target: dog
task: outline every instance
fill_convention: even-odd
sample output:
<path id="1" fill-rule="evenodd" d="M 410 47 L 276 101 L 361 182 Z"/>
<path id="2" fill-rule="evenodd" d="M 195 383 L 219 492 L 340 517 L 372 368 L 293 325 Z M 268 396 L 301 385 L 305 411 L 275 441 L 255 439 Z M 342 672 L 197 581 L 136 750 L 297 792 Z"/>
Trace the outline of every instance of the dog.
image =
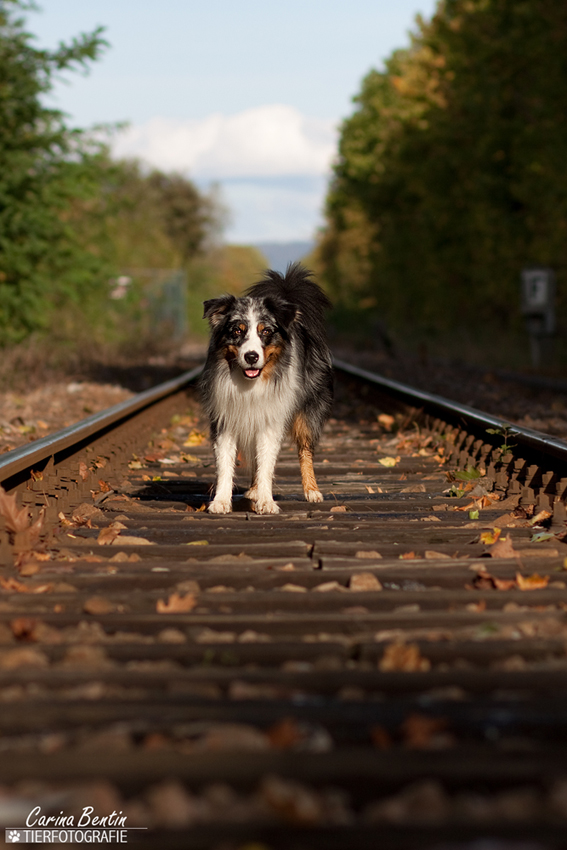
<path id="1" fill-rule="evenodd" d="M 297 445 L 304 496 L 308 502 L 321 502 L 324 498 L 318 489 L 313 468 L 313 453 L 330 412 L 333 395 L 332 365 L 323 318 L 324 311 L 332 306 L 330 301 L 313 279 L 310 271 L 297 263 L 288 266 L 285 276 L 269 269 L 262 280 L 249 288 L 240 299 L 228 294 L 204 302 L 204 318 L 209 320 L 211 331 L 209 350 L 200 385 L 202 402 L 209 419 L 217 472 L 215 495 L 208 507 L 210 513 L 223 514 L 231 511 L 234 470 L 238 451 L 251 470 L 251 487 L 245 494 L 258 514 L 277 514 L 280 510 L 273 498 L 272 486 L 275 466 L 284 437 L 289 434 Z"/>

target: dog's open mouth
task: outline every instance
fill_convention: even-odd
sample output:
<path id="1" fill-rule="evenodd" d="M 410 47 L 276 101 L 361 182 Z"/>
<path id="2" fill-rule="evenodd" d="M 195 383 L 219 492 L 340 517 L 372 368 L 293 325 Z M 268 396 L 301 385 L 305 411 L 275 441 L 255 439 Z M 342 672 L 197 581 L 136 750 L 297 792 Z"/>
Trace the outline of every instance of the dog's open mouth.
<path id="1" fill-rule="evenodd" d="M 250 379 L 254 379 L 258 377 L 261 373 L 261 369 L 245 369 L 247 370 L 243 370 L 246 377 Z"/>

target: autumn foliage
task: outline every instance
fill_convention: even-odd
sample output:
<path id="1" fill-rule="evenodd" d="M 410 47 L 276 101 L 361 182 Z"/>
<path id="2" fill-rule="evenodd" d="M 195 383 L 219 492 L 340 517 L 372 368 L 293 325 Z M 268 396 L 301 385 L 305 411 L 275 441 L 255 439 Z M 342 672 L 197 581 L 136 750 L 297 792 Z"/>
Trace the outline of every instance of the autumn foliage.
<path id="1" fill-rule="evenodd" d="M 326 206 L 327 223 L 318 248 L 318 261 L 332 297 L 344 310 L 375 311 L 393 331 L 412 326 L 432 335 L 454 333 L 457 328 L 498 328 L 501 332 L 520 333 L 519 274 L 524 265 L 541 264 L 555 268 L 561 292 L 567 264 L 567 115 L 564 102 L 567 85 L 567 6 L 547 0 L 441 0 L 431 21 L 418 20 L 409 48 L 394 52 L 382 70 L 372 70 L 363 81 L 352 115 L 342 125 L 338 159 Z"/>

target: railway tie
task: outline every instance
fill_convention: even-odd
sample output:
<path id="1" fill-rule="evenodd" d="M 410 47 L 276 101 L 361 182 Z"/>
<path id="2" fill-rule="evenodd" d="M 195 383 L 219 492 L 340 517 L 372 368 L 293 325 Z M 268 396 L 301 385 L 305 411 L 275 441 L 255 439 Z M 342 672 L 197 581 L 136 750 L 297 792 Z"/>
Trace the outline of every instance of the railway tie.
<path id="1" fill-rule="evenodd" d="M 320 848 L 473 848 L 490 839 L 490 848 L 545 850 L 567 846 L 567 566 L 566 527 L 567 444 L 337 362 L 337 402 L 314 461 L 324 503 L 310 505 L 303 499 L 295 450 L 284 444 L 276 471 L 277 516 L 258 516 L 242 494 L 248 485 L 245 468 L 239 466 L 232 514 L 217 516 L 207 514 L 215 468 L 194 385 L 199 369 L 100 415 L 0 458 L 0 802 L 7 843 L 45 843 L 39 828 L 66 831 L 65 843 L 86 843 L 88 828 L 116 831 L 100 841 L 138 844 L 142 847 L 226 850 L 316 850 Z"/>

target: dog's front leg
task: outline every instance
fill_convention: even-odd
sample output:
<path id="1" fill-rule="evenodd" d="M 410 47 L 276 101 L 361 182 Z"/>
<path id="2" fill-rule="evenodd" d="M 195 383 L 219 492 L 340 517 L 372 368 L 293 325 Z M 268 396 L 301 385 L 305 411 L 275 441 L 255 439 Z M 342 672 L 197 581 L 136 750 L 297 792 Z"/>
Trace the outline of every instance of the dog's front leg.
<path id="1" fill-rule="evenodd" d="M 274 471 L 282 440 L 283 434 L 275 429 L 267 429 L 258 439 L 256 453 L 256 483 L 254 497 L 254 508 L 256 513 L 263 514 L 275 514 L 281 511 L 273 499 L 272 491 Z"/>
<path id="2" fill-rule="evenodd" d="M 215 495 L 213 500 L 208 507 L 209 512 L 222 514 L 230 512 L 232 507 L 232 489 L 237 447 L 235 438 L 227 432 L 221 432 L 217 437 L 214 444 L 214 449 L 217 472 L 217 479 Z"/>

